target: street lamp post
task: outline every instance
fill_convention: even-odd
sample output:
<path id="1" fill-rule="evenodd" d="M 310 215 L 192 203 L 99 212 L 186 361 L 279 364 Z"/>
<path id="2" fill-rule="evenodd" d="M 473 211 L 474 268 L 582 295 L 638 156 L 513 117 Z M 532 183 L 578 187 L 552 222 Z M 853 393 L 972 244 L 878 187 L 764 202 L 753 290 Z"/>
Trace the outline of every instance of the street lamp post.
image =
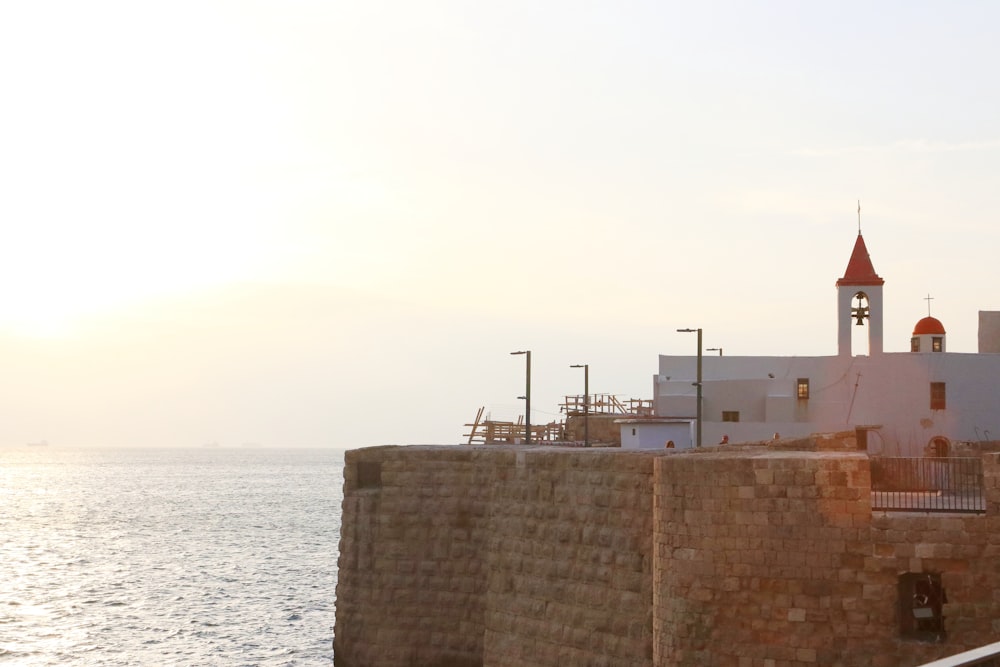
<path id="1" fill-rule="evenodd" d="M 531 405 L 531 350 L 519 351 L 509 353 L 512 355 L 526 355 L 526 386 L 524 398 L 525 402 L 525 430 L 526 436 L 525 440 L 526 444 L 531 444 L 531 419 L 530 415 Z"/>
<path id="2" fill-rule="evenodd" d="M 571 365 L 570 368 L 583 368 L 585 373 L 584 413 L 585 421 L 585 447 L 589 447 L 589 368 L 589 364 L 576 365 Z"/>
<path id="3" fill-rule="evenodd" d="M 702 329 L 684 328 L 686 329 L 677 329 L 678 332 L 697 332 L 697 357 L 696 404 L 696 447 L 702 447 Z"/>
<path id="4" fill-rule="evenodd" d="M 718 351 L 720 357 L 723 356 L 723 348 L 719 347 L 721 348 L 706 348 L 706 351 Z"/>

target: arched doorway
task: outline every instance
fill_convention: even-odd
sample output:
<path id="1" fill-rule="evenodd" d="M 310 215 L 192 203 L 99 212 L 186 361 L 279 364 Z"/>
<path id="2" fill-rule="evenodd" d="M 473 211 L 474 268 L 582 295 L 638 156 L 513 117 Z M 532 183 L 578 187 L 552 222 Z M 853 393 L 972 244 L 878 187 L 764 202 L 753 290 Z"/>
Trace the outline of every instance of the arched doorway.
<path id="1" fill-rule="evenodd" d="M 927 445 L 928 456 L 935 457 L 944 458 L 949 456 L 950 452 L 950 440 L 943 436 L 934 436 Z"/>

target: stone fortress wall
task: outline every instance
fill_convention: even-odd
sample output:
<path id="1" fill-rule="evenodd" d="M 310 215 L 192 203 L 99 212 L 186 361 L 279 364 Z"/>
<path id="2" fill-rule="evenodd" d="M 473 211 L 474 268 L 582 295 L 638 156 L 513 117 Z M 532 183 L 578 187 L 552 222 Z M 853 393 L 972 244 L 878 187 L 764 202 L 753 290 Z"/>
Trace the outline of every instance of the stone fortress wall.
<path id="1" fill-rule="evenodd" d="M 1000 464 L 995 453 L 983 455 L 987 514 L 871 513 L 869 458 L 856 450 L 852 433 L 768 446 L 741 446 L 680 452 L 514 447 L 386 447 L 347 451 L 335 629 L 335 664 L 422 667 L 617 665 L 773 667 L 848 665 L 879 667 L 915 665 L 995 641 L 1000 627 Z M 933 643 L 900 637 L 899 579 L 901 573 L 938 573 L 946 592 L 944 639 Z"/>

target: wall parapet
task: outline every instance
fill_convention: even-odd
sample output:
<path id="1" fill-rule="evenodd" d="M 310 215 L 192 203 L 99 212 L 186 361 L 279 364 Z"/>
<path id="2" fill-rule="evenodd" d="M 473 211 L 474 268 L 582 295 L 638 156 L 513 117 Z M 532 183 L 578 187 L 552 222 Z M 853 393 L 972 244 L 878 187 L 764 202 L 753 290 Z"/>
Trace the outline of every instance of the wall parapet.
<path id="1" fill-rule="evenodd" d="M 1000 547 L 1000 454 L 983 454 L 986 515 L 879 514 L 871 509 L 871 469 L 867 454 L 853 450 L 849 436 L 814 439 L 804 451 L 769 444 L 678 452 L 530 447 L 390 447 L 347 452 L 335 637 L 336 665 L 445 666 L 685 665 L 782 666 L 916 664 L 990 642 L 1000 628 L 1000 603 L 991 592 L 1000 586 L 1000 572 L 993 568 Z M 900 599 L 901 574 L 932 574 L 948 594 L 942 608 L 944 630 L 932 644 L 901 637 L 901 615 L 912 613 Z"/>
<path id="2" fill-rule="evenodd" d="M 597 659 L 608 665 L 652 665 L 652 453 L 602 449 L 574 450 L 539 447 L 382 447 L 347 452 L 335 637 L 336 665 L 548 665 L 585 664 Z M 364 468 L 374 465 L 380 468 L 380 486 L 362 484 Z"/>

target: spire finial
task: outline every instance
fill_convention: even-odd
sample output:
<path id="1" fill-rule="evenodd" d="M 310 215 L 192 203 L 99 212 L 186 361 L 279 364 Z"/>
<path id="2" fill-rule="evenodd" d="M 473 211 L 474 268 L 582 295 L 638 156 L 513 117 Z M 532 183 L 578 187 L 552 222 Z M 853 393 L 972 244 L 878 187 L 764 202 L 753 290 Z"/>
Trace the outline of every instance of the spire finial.
<path id="1" fill-rule="evenodd" d="M 934 299 L 929 294 L 924 298 L 927 302 L 928 312 L 928 316 L 929 318 L 931 314 L 930 301 Z"/>
<path id="2" fill-rule="evenodd" d="M 858 215 L 858 234 L 861 235 L 861 222 L 860 213 L 861 209 L 860 204 L 860 200 L 858 200 L 858 207 L 857 211 Z"/>

